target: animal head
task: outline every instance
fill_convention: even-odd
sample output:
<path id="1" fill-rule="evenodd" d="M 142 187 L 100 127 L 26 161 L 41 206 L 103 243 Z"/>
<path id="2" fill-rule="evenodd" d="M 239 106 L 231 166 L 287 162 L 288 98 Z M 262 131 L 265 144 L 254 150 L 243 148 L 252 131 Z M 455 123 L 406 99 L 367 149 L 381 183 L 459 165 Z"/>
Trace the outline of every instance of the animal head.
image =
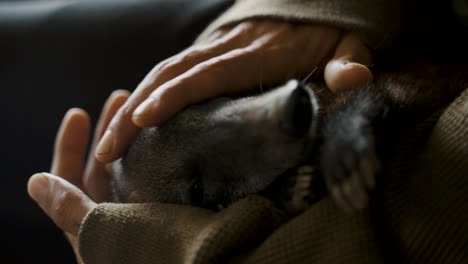
<path id="1" fill-rule="evenodd" d="M 219 98 L 188 107 L 162 126 L 142 129 L 124 157 L 113 164 L 113 186 L 115 200 L 119 202 L 163 202 L 192 205 L 209 208 L 228 204 L 248 195 L 262 191 L 284 172 L 298 165 L 312 148 L 315 140 L 319 109 L 313 89 L 300 82 L 293 80 L 264 94 L 233 99 L 229 98 Z"/>

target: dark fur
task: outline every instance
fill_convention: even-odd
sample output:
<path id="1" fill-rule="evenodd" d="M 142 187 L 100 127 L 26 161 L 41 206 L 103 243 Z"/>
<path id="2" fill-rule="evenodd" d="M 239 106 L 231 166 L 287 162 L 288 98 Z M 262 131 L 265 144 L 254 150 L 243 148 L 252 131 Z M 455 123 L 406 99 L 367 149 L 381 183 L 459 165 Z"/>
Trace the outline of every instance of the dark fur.
<path id="1" fill-rule="evenodd" d="M 144 129 L 133 144 L 124 158 L 114 164 L 114 197 L 117 202 L 162 202 L 192 205 L 215 209 L 225 206 L 250 194 L 261 193 L 267 196 L 292 213 L 298 212 L 320 198 L 325 189 L 324 184 L 339 206 L 346 210 L 361 209 L 367 205 L 369 191 L 375 187 L 375 177 L 379 169 L 379 157 L 411 127 L 451 101 L 467 84 L 457 73 L 464 72 L 455 66 L 434 67 L 428 66 L 415 66 L 402 69 L 398 72 L 378 74 L 373 82 L 368 85 L 333 95 L 320 83 L 313 83 L 307 86 L 299 82 L 293 82 L 279 87 L 268 93 L 239 99 L 219 98 L 201 104 L 190 106 L 161 127 Z"/>

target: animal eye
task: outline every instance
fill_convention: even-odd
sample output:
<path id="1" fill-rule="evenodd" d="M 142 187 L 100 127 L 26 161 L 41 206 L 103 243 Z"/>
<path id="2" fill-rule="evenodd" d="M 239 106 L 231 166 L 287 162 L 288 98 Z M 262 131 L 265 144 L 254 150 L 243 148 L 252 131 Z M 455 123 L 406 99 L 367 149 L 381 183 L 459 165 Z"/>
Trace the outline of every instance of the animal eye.
<path id="1" fill-rule="evenodd" d="M 202 207 L 204 200 L 204 190 L 202 181 L 200 176 L 196 176 L 198 177 L 195 177 L 190 189 L 190 200 L 192 205 Z"/>

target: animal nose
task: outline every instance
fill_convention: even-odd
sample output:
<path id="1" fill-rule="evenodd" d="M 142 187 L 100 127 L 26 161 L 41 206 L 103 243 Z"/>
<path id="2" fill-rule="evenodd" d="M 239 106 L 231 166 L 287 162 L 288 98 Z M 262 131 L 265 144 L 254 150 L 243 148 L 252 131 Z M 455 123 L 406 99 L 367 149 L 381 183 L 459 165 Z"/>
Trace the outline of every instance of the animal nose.
<path id="1" fill-rule="evenodd" d="M 295 80 L 291 80 L 287 85 L 295 86 L 292 90 L 285 102 L 282 116 L 280 120 L 280 129 L 288 135 L 296 137 L 301 137 L 308 133 L 312 125 L 314 117 L 317 111 L 317 107 L 312 89 L 302 82 Z"/>

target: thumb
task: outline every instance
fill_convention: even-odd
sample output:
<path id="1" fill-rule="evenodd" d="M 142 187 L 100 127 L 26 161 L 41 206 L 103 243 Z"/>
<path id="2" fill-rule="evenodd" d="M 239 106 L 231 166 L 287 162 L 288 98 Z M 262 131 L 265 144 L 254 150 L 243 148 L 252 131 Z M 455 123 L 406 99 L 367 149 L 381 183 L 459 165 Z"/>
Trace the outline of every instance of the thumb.
<path id="1" fill-rule="evenodd" d="M 96 206 L 96 204 L 78 188 L 60 177 L 45 173 L 40 173 L 32 176 L 28 182 L 28 192 L 31 197 L 44 211 L 54 222 L 54 223 L 64 231 L 76 236 L 77 236 L 81 223 L 88 212 Z"/>
<path id="2" fill-rule="evenodd" d="M 373 79 L 372 73 L 366 65 L 370 65 L 372 62 L 372 58 L 370 50 L 353 34 L 346 34 L 343 38 L 337 48 L 333 57 L 327 64 L 324 71 L 324 78 L 327 85 L 332 91 L 337 91 L 343 89 L 351 88 L 355 86 L 365 84 Z"/>

